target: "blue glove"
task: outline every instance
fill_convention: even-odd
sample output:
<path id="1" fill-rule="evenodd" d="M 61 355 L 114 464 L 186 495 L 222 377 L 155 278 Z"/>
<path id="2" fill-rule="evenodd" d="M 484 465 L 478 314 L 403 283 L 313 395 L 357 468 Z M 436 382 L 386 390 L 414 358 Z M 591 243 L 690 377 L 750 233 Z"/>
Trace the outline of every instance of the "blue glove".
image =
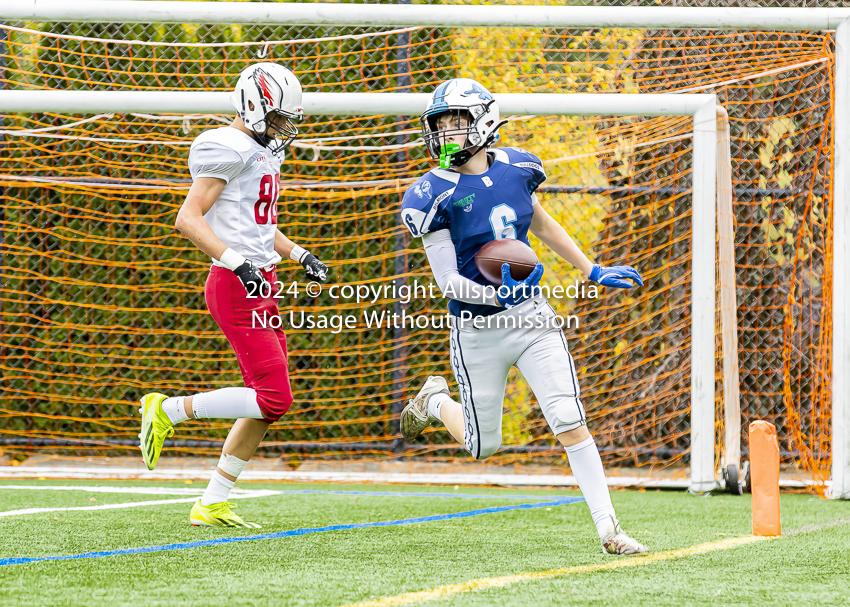
<path id="1" fill-rule="evenodd" d="M 538 294 L 540 291 L 539 283 L 543 273 L 544 267 L 542 263 L 538 263 L 526 279 L 518 281 L 513 279 L 510 274 L 510 266 L 507 262 L 502 265 L 502 286 L 497 290 L 496 299 L 499 304 L 505 308 L 511 308 L 520 303 Z"/>
<path id="2" fill-rule="evenodd" d="M 643 286 L 642 278 L 637 270 L 630 266 L 614 266 L 605 268 L 595 263 L 589 276 L 590 280 L 606 287 L 623 288 L 633 288 L 633 284 L 623 279 L 631 279 L 640 286 Z"/>

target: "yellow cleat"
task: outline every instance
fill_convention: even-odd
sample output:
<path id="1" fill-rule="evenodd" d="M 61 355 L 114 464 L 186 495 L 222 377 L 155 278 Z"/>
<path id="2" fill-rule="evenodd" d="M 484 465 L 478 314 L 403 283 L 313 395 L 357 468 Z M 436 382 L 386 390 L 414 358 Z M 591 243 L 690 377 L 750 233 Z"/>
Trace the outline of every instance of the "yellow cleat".
<path id="1" fill-rule="evenodd" d="M 162 409 L 162 402 L 168 397 L 158 393 L 145 394 L 141 400 L 142 427 L 139 436 L 144 462 L 149 470 L 153 470 L 156 466 L 163 447 L 164 440 L 174 434 L 172 423 Z"/>
<path id="2" fill-rule="evenodd" d="M 203 506 L 200 497 L 192 507 L 189 519 L 193 526 L 214 526 L 244 528 L 252 528 L 261 529 L 260 524 L 245 521 L 240 517 L 231 511 L 236 508 L 236 504 L 231 502 L 222 502 Z"/>

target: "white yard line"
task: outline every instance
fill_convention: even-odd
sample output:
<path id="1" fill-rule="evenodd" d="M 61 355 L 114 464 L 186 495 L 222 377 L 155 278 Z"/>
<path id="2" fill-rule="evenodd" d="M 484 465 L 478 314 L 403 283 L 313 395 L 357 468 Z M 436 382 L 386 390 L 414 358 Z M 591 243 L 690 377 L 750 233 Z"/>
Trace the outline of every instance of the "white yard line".
<path id="1" fill-rule="evenodd" d="M 65 486 L 55 485 L 51 486 L 35 485 L 0 485 L 0 490 L 21 490 L 44 491 L 81 491 L 91 493 L 110 493 L 131 494 L 154 495 L 175 495 L 173 496 L 189 495 L 200 496 L 203 492 L 203 488 L 178 488 L 156 487 L 127 487 L 85 486 Z"/>
<path id="2" fill-rule="evenodd" d="M 148 495 L 193 495 L 197 497 L 203 494 L 204 488 L 160 487 L 130 486 L 126 487 L 112 486 L 90 486 L 76 485 L 70 486 L 52 485 L 48 486 L 42 485 L 0 485 L 0 491 L 5 489 L 12 490 L 55 491 L 81 491 L 95 493 L 137 494 Z M 275 493 L 264 490 L 246 490 L 234 488 L 230 491 L 232 495 L 241 495 L 245 496 L 257 493 L 270 494 Z"/>
<path id="3" fill-rule="evenodd" d="M 0 512 L 0 517 L 17 516 L 31 514 L 53 512 L 88 511 L 119 509 L 140 507 L 167 504 L 194 503 L 200 495 L 176 499 L 133 502 L 75 507 L 64 507 L 30 508 Z M 238 491 L 234 490 L 229 498 L 238 499 L 247 499 L 277 495 L 278 492 L 265 490 L 257 491 Z M 75 487 L 69 487 L 65 489 L 78 489 Z M 23 487 L 17 486 L 11 486 L 17 489 Z M 0 489 L 9 488 L 8 485 Z"/>
<path id="4" fill-rule="evenodd" d="M 29 508 L 0 512 L 0 517 L 4 517 L 53 512 L 88 511 L 118 509 L 167 504 L 186 503 L 190 503 L 196 501 L 197 497 L 176 499 L 135 502 L 89 506 L 73 507 L 35 508 Z"/>
<path id="5" fill-rule="evenodd" d="M 194 502 L 203 492 L 198 488 L 138 487 L 63 485 L 44 486 L 30 485 L 0 485 L 0 490 L 57 491 L 80 491 L 88 493 L 170 495 L 191 495 L 184 498 L 73 507 L 37 507 L 0 512 L 0 517 L 4 517 L 51 512 L 102 510 L 141 507 L 154 505 L 184 503 Z M 337 490 L 332 491 L 316 490 L 255 490 L 234 488 L 229 495 L 232 499 L 245 499 L 293 494 L 326 494 L 338 496 L 369 497 L 372 492 Z M 373 497 L 425 497 L 444 498 L 451 497 L 461 499 L 471 498 L 490 499 L 552 499 L 549 495 L 531 496 L 527 495 L 507 496 L 460 494 L 450 495 L 443 493 L 428 494 L 409 492 L 389 492 L 375 491 Z"/>

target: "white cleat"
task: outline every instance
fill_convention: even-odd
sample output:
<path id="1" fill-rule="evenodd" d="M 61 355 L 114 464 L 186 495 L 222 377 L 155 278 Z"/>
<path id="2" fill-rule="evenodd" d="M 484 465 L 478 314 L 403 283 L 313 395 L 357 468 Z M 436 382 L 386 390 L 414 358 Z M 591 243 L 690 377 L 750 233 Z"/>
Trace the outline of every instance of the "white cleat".
<path id="1" fill-rule="evenodd" d="M 629 536 L 621 529 L 618 521 L 612 516 L 608 532 L 601 538 L 601 542 L 604 554 L 628 555 L 643 554 L 648 552 L 647 548 Z"/>
<path id="2" fill-rule="evenodd" d="M 438 393 L 443 393 L 450 396 L 450 392 L 446 380 L 439 376 L 429 376 L 424 385 L 417 395 L 411 399 L 403 410 L 400 417 L 400 426 L 402 435 L 407 442 L 411 441 L 418 437 L 424 429 L 437 419 L 428 413 L 428 401 L 431 396 Z"/>

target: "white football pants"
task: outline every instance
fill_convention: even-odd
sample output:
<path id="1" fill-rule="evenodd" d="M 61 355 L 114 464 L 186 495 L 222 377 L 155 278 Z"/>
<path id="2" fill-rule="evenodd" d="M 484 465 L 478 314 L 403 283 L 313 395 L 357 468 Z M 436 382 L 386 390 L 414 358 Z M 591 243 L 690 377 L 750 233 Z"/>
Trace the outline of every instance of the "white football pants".
<path id="1" fill-rule="evenodd" d="M 456 317 L 450 333 L 450 360 L 457 383 L 465 422 L 464 435 L 465 447 L 474 458 L 483 459 L 495 453 L 501 444 L 502 411 L 508 374 L 511 367 L 516 366 L 529 384 L 552 431 L 557 435 L 585 424 L 585 410 L 579 398 L 579 388 L 574 362 L 568 350 L 565 337 L 556 319 L 556 313 L 546 299 L 541 296 L 526 301 L 512 308 L 487 317 L 478 317 L 476 323 L 469 319 L 460 320 Z"/>

